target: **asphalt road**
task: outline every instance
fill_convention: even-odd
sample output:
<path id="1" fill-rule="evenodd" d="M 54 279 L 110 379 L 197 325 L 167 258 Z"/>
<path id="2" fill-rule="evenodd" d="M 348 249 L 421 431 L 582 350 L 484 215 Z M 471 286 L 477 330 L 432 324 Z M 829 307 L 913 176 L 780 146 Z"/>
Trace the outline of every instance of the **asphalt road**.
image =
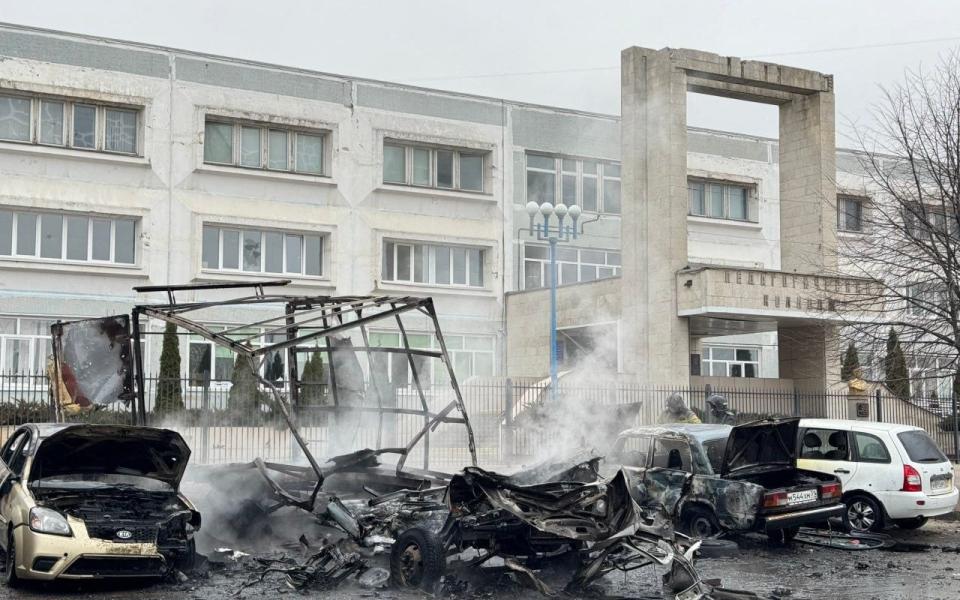
<path id="1" fill-rule="evenodd" d="M 895 539 L 930 544 L 934 548 L 921 552 L 895 552 L 882 550 L 846 551 L 799 544 L 789 548 L 772 548 L 761 538 L 740 538 L 740 553 L 731 557 L 699 560 L 698 566 L 704 578 L 719 578 L 725 587 L 753 591 L 765 598 L 861 600 L 932 600 L 960 598 L 960 555 L 956 551 L 960 543 L 960 521 L 933 521 L 919 531 L 890 530 Z M 199 600 L 233 597 L 252 572 L 237 565 L 231 570 L 213 570 L 208 576 L 180 583 L 128 584 L 45 585 L 13 590 L 0 586 L 0 599 L 99 598 L 140 600 L 176 598 Z M 334 590 L 309 592 L 300 595 L 286 587 L 279 576 L 270 574 L 265 581 L 244 590 L 240 598 L 272 597 L 289 594 L 293 597 L 324 598 L 376 598 L 382 600 L 423 600 L 424 594 L 395 589 L 372 590 L 363 588 L 351 581 Z M 543 599 L 539 593 L 529 590 L 494 572 L 480 573 L 475 569 L 459 578 L 460 588 L 447 594 L 448 598 L 469 600 L 485 598 Z M 610 574 L 584 597 L 661 598 L 658 588 L 659 573 L 648 568 L 625 575 Z M 560 588 L 563 572 L 544 572 L 544 580 Z"/>

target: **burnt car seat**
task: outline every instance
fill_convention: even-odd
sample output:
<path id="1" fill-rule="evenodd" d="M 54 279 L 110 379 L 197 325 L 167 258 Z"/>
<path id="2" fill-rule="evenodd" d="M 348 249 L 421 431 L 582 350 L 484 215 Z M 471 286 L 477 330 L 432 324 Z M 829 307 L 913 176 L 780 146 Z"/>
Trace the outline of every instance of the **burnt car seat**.
<path id="1" fill-rule="evenodd" d="M 846 433 L 842 431 L 835 431 L 829 435 L 828 443 L 835 448 L 829 451 L 825 454 L 825 459 L 830 460 L 845 460 L 848 458 Z"/>
<path id="2" fill-rule="evenodd" d="M 801 457 L 807 459 L 820 459 L 824 458 L 824 454 L 819 450 L 823 443 L 817 434 L 809 432 L 804 435 L 803 442 L 803 449 L 801 453 Z"/>

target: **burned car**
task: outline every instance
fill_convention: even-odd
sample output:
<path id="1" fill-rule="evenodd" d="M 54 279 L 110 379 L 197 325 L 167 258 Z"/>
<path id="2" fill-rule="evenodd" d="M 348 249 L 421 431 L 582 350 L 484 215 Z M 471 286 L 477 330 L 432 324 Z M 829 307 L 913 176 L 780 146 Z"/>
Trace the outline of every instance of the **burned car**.
<path id="1" fill-rule="evenodd" d="M 179 433 L 164 429 L 117 425 L 71 424 L 29 424 L 19 427 L 0 449 L 0 515 L 4 528 L 1 542 L 6 552 L 5 580 L 11 587 L 26 579 L 40 580 L 162 576 L 172 568 L 189 566 L 195 555 L 193 535 L 200 525 L 200 515 L 178 491 L 191 452 Z"/>
<path id="2" fill-rule="evenodd" d="M 664 582 L 667 588 L 685 598 L 704 598 L 711 590 L 700 579 L 692 565 L 692 556 L 697 544 L 685 544 L 675 537 L 669 517 L 664 511 L 643 511 L 632 498 L 626 473 L 621 471 L 609 480 L 599 476 L 598 457 L 548 477 L 540 472 L 527 471 L 507 476 L 470 466 L 452 478 L 446 492 L 449 513 L 438 533 L 424 527 L 414 527 L 401 533 L 393 545 L 391 553 L 391 575 L 397 584 L 430 589 L 446 571 L 448 557 L 469 548 L 478 553 L 468 566 L 479 566 L 494 557 L 501 557 L 507 569 L 521 574 L 543 593 L 550 594 L 551 590 L 534 573 L 531 567 L 543 559 L 571 556 L 576 564 L 569 587 L 579 588 L 612 571 L 629 571 L 653 564 L 670 567 Z"/>
<path id="3" fill-rule="evenodd" d="M 790 542 L 801 526 L 821 523 L 843 514 L 841 483 L 833 475 L 797 469 L 796 443 L 799 418 L 759 421 L 738 426 L 677 424 L 633 428 L 619 435 L 605 462 L 609 471 L 622 467 L 628 471 L 635 483 L 634 493 L 641 499 L 669 498 L 668 504 L 676 507 L 673 518 L 682 531 L 699 538 L 709 537 L 722 531 L 737 532 L 763 531 L 775 542 Z"/>

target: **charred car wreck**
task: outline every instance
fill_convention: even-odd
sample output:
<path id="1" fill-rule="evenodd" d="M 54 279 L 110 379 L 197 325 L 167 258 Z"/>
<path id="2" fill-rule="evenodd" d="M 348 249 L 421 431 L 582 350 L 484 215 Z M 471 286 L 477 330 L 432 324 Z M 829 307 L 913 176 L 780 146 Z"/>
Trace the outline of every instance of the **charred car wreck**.
<path id="1" fill-rule="evenodd" d="M 699 542 L 676 538 L 666 511 L 642 511 L 631 496 L 626 474 L 621 470 L 610 481 L 600 477 L 597 468 L 599 459 L 593 459 L 543 480 L 526 472 L 505 476 L 472 467 L 453 477 L 447 490 L 448 516 L 438 534 L 422 527 L 415 527 L 401 533 L 391 551 L 391 570 L 394 580 L 403 585 L 430 588 L 444 574 L 448 556 L 469 548 L 478 552 L 469 566 L 478 566 L 495 557 L 501 557 L 508 568 L 524 574 L 542 592 L 550 594 L 551 590 L 522 562 L 535 563 L 544 559 L 571 555 L 577 564 L 569 584 L 571 588 L 581 588 L 613 570 L 629 571 L 653 564 L 669 567 L 664 583 L 670 591 L 684 598 L 703 598 L 712 590 L 701 581 L 691 561 Z"/>
<path id="2" fill-rule="evenodd" d="M 741 533 L 755 531 L 763 532 L 776 542 L 790 542 L 800 527 L 823 523 L 843 513 L 841 484 L 835 476 L 797 469 L 796 439 L 799 419 L 781 419 L 754 422 L 738 426 L 677 424 L 635 428 L 624 432 L 617 439 L 605 462 L 608 471 L 624 467 L 635 481 L 637 497 L 653 499 L 675 508 L 673 516 L 679 527 L 690 535 L 702 538 L 725 532 Z"/>

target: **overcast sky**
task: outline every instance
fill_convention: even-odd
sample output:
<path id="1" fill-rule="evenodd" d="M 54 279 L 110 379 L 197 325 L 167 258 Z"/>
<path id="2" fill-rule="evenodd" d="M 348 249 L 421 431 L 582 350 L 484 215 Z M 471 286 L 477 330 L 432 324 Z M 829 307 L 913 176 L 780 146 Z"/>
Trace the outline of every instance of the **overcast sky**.
<path id="1" fill-rule="evenodd" d="M 100 0 L 32 0 L 26 3 L 2 0 L 1 21 L 131 40 L 342 74 L 380 79 L 604 113 L 619 114 L 619 53 L 626 46 L 697 48 L 725 55 L 764 59 L 835 74 L 838 122 L 864 120 L 881 93 L 878 86 L 901 81 L 904 69 L 935 65 L 939 54 L 960 46 L 960 2 L 920 0 L 903 1 L 695 1 L 645 2 L 483 0 L 474 2 L 418 0 L 365 1 L 211 0 L 114 1 Z M 691 125 L 776 137 L 777 123 L 775 108 L 691 95 L 687 119 Z M 841 132 L 839 145 L 850 145 Z"/>

